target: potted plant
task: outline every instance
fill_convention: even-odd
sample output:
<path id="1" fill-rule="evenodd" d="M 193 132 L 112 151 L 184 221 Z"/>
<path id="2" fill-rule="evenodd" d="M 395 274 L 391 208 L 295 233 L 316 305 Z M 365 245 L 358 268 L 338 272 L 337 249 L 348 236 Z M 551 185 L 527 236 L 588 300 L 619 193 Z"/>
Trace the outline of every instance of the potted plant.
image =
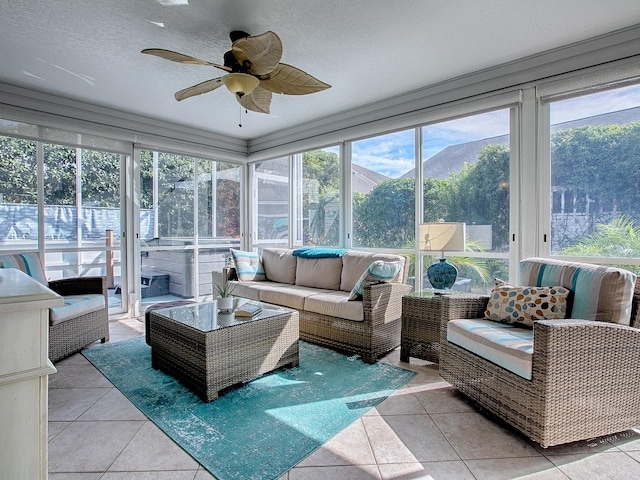
<path id="1" fill-rule="evenodd" d="M 229 311 L 233 309 L 233 298 L 231 294 L 236 286 L 232 284 L 225 278 L 222 284 L 214 284 L 214 287 L 218 294 L 217 305 L 219 310 Z"/>

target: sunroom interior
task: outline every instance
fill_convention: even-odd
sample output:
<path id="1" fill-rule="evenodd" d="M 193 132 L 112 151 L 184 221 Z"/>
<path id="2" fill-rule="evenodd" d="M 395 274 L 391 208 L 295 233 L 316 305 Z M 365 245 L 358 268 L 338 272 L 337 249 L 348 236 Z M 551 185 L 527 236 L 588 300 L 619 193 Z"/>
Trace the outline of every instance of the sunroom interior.
<path id="1" fill-rule="evenodd" d="M 640 167 L 636 156 L 640 125 L 640 26 L 632 21 L 634 12 L 607 15 L 611 27 L 604 31 L 575 26 L 581 33 L 572 42 L 552 45 L 542 41 L 529 44 L 520 56 L 451 72 L 450 78 L 430 76 L 405 90 L 385 90 L 347 102 L 339 82 L 327 91 L 340 90 L 330 113 L 318 107 L 330 93 L 305 98 L 276 96 L 273 111 L 283 101 L 281 114 L 263 115 L 243 112 L 220 91 L 195 99 L 210 115 L 219 100 L 223 106 L 211 127 L 205 122 L 195 126 L 190 114 L 167 102 L 184 81 L 180 68 L 152 70 L 153 78 L 135 80 L 151 84 L 164 111 L 125 111 L 118 94 L 106 87 L 97 101 L 39 81 L 30 58 L 19 61 L 6 50 L 7 68 L 0 75 L 0 151 L 3 157 L 0 250 L 41 252 L 49 279 L 95 274 L 107 276 L 111 317 L 138 315 L 150 304 L 180 298 L 203 299 L 212 298 L 211 272 L 225 266 L 230 248 L 257 250 L 269 246 L 331 246 L 403 253 L 411 258 L 411 280 L 416 290 L 430 287 L 424 271 L 437 254 L 419 249 L 419 223 L 443 220 L 467 224 L 466 251 L 445 253 L 461 270 L 454 289 L 487 293 L 496 277 L 516 281 L 518 260 L 531 256 L 556 257 L 623 266 L 635 272 L 640 264 L 640 251 L 631 234 L 637 231 Z M 305 57 L 301 52 L 294 61 L 323 79 L 331 80 L 331 71 L 318 46 Z M 290 31 L 282 19 L 259 23 L 252 30 Z M 414 46 L 408 48 L 421 64 L 438 61 Z M 15 30 L 21 9 L 0 20 Z M 395 50 L 396 46 L 380 51 L 381 63 Z M 337 63 L 344 72 L 334 78 L 345 82 L 348 65 Z M 380 15 L 389 2 L 379 2 L 374 11 Z M 234 17 L 226 29 L 237 28 L 241 22 Z M 285 62 L 287 49 L 297 38 L 285 38 Z M 162 12 L 179 6 L 153 5 Z M 18 34 L 7 46 L 26 40 Z M 389 22 L 404 33 L 398 19 Z M 135 43 L 134 53 L 149 45 Z M 114 96 L 110 106 L 102 94 Z M 395 71 L 398 81 L 408 74 Z M 353 48 L 367 49 L 355 41 Z"/>
<path id="2" fill-rule="evenodd" d="M 347 2 L 302 0 L 253 1 L 159 0 L 69 1 L 11 0 L 0 7 L 0 254 L 35 251 L 43 261 L 48 281 L 80 276 L 105 276 L 108 289 L 108 349 L 142 340 L 146 308 L 175 300 L 208 301 L 215 296 L 211 275 L 228 264 L 230 248 L 259 252 L 266 247 L 333 247 L 400 254 L 409 258 L 408 281 L 417 293 L 432 288 L 425 270 L 442 254 L 459 269 L 453 291 L 489 293 L 496 278 L 517 284 L 521 259 L 537 257 L 610 265 L 640 273 L 640 2 L 579 0 L 499 1 L 351 0 Z M 545 450 L 511 430 L 459 394 L 431 358 L 404 357 L 398 347 L 377 359 L 379 364 L 413 371 L 417 378 L 392 395 L 281 477 L 290 480 L 297 478 L 639 478 L 638 429 Z M 154 425 L 86 359 L 99 345 L 52 363 L 46 352 L 48 319 L 43 306 L 38 315 L 40 368 L 1 377 L 6 424 L 0 473 L 11 463 L 29 466 L 39 461 L 40 478 L 79 478 L 211 478 L 206 469 Z M 285 45 L 282 59 L 332 86 L 311 95 L 274 95 L 270 114 L 245 111 L 225 88 L 177 102 L 174 93 L 222 74 L 209 65 L 182 65 L 140 54 L 145 48 L 163 48 L 221 63 L 236 29 L 255 35 L 275 31 Z M 466 225 L 464 249 L 428 251 L 422 225 L 442 221 Z M 22 344 L 4 332 L 6 366 L 10 367 L 35 336 Z M 613 377 L 597 343 L 592 356 L 605 377 Z M 23 380 L 38 384 L 31 394 L 13 393 Z M 633 361 L 623 365 L 623 384 L 638 371 Z M 22 328 L 24 316 L 2 315 Z M 602 401 L 595 406 L 612 411 L 615 404 Z M 624 358 L 626 346 L 609 348 Z"/>

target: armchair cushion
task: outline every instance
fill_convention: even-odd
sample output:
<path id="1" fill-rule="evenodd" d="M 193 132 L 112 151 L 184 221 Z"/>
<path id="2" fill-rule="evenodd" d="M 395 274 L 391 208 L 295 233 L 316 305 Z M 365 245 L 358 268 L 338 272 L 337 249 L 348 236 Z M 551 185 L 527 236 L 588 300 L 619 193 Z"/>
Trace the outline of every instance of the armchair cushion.
<path id="1" fill-rule="evenodd" d="M 50 309 L 49 318 L 50 325 L 54 325 L 70 319 L 79 317 L 88 313 L 100 310 L 105 308 L 105 297 L 101 294 L 86 294 L 84 295 L 70 295 L 64 297 L 64 305 L 59 307 L 54 307 Z"/>
<path id="2" fill-rule="evenodd" d="M 455 319 L 448 322 L 447 335 L 447 341 L 459 346 L 488 360 L 528 380 L 532 379 L 533 330 L 525 328 L 520 328 L 507 324 L 501 324 L 487 319 Z"/>
<path id="3" fill-rule="evenodd" d="M 590 264 L 539 258 L 529 258 L 520 262 L 520 281 L 521 285 L 542 286 L 563 286 L 573 292 L 569 318 L 589 320 L 596 320 L 626 325 L 630 325 L 631 309 L 636 275 L 627 270 Z"/>

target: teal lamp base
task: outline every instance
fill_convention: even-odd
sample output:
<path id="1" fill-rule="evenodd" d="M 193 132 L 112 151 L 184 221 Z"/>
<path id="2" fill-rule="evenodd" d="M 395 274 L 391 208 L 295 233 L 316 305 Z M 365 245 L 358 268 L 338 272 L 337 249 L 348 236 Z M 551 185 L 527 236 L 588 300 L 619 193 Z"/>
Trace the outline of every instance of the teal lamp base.
<path id="1" fill-rule="evenodd" d="M 447 262 L 445 258 L 440 258 L 438 262 L 433 263 L 427 270 L 427 276 L 432 286 L 437 289 L 451 289 L 455 282 L 458 274 L 458 272 L 455 266 Z"/>

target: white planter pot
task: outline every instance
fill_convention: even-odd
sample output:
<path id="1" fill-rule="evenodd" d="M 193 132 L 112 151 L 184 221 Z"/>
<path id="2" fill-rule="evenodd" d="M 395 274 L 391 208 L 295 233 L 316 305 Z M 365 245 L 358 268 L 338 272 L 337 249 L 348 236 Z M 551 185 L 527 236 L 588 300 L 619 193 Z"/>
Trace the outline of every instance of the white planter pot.
<path id="1" fill-rule="evenodd" d="M 224 311 L 231 311 L 233 308 L 233 297 L 221 297 L 217 298 L 217 306 L 219 310 Z"/>

